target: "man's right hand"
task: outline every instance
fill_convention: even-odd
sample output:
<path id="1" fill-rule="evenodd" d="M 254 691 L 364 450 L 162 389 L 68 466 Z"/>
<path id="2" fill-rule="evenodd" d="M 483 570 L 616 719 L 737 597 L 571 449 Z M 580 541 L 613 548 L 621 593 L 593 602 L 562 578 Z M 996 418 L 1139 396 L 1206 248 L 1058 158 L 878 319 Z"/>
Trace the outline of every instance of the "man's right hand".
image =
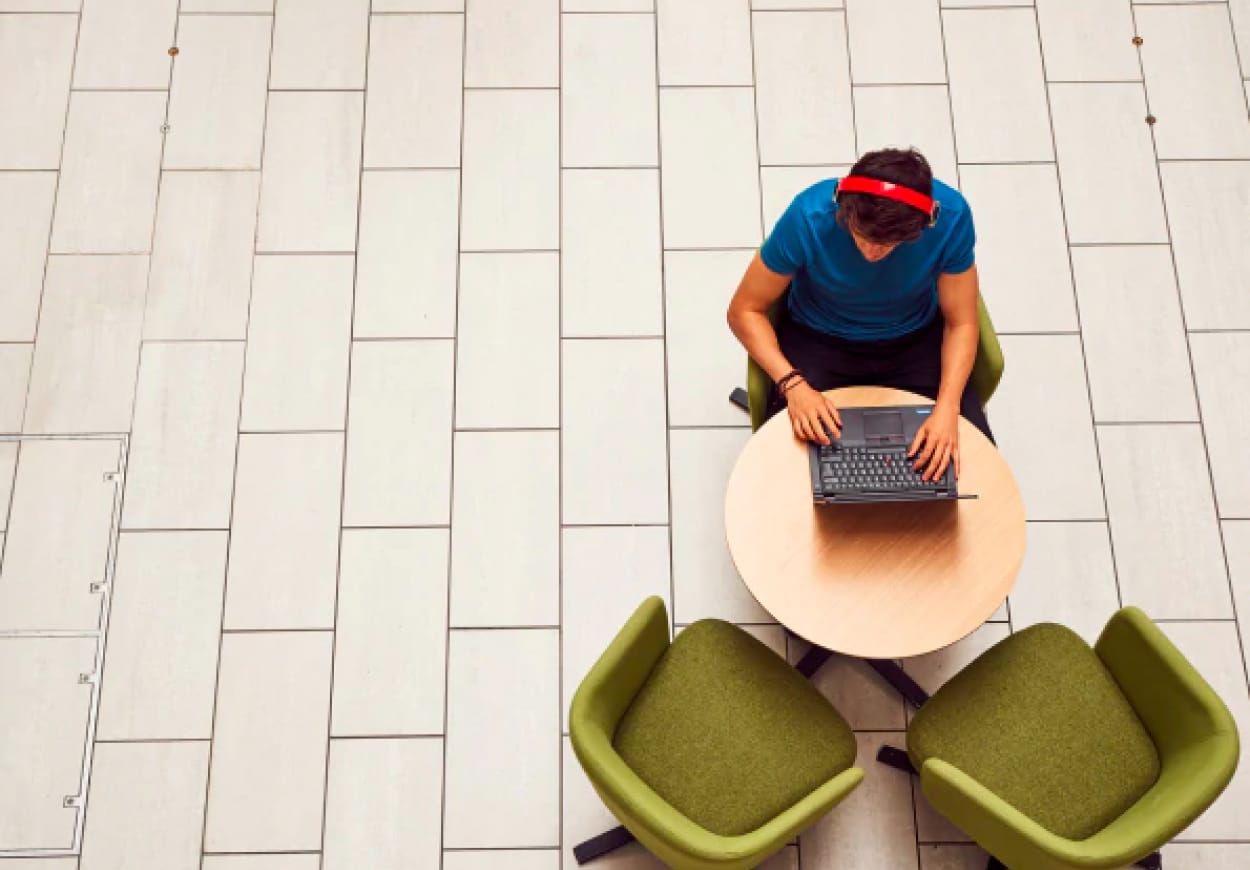
<path id="1" fill-rule="evenodd" d="M 842 424 L 839 413 L 832 399 L 811 387 L 805 380 L 787 389 L 784 397 L 787 403 L 791 424 L 797 438 L 826 445 L 830 444 L 831 440 L 826 433 L 826 427 L 835 437 L 839 437 Z"/>

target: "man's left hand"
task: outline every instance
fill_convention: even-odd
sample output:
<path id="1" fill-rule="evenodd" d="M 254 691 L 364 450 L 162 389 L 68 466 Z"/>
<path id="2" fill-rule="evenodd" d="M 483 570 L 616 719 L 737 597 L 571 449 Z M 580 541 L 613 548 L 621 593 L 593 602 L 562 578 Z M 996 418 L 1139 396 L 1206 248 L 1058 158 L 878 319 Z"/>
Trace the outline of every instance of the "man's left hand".
<path id="1" fill-rule="evenodd" d="M 922 471 L 923 480 L 930 481 L 942 477 L 948 466 L 953 463 L 956 478 L 960 472 L 960 465 L 958 445 L 958 409 L 935 405 L 929 416 L 919 429 L 908 451 L 908 456 L 914 460 L 913 470 Z"/>

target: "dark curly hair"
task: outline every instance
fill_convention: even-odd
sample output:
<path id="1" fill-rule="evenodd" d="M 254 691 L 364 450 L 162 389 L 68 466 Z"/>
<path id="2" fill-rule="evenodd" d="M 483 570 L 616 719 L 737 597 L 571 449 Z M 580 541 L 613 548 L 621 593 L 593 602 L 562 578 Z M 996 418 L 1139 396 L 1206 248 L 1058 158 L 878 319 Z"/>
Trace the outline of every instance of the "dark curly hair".
<path id="1" fill-rule="evenodd" d="M 847 193 L 840 197 L 837 219 L 842 226 L 857 233 L 872 242 L 880 244 L 902 243 L 918 239 L 929 223 L 929 218 L 921 211 L 909 205 L 869 194 Z M 927 196 L 932 196 L 933 176 L 928 162 L 918 150 L 884 149 L 867 153 L 853 166 L 849 174 L 890 182 L 904 186 Z"/>

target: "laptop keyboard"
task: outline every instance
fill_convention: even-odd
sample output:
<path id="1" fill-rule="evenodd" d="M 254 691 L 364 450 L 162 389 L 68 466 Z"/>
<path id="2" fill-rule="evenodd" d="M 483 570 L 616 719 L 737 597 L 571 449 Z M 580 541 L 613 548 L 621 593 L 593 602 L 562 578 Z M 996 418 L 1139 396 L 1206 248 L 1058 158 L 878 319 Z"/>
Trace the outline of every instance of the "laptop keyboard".
<path id="1" fill-rule="evenodd" d="M 907 448 L 851 447 L 832 445 L 819 445 L 818 452 L 822 484 L 825 490 L 857 490 L 881 492 L 927 490 L 941 491 L 947 488 L 946 474 L 934 481 L 923 481 L 921 472 L 912 470 L 913 460 L 907 459 Z"/>

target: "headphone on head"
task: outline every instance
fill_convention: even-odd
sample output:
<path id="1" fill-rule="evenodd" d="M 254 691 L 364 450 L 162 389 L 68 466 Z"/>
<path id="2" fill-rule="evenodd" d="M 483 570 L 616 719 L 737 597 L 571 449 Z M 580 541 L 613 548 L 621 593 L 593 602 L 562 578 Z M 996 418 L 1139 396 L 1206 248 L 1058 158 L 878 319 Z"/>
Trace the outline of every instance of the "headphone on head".
<path id="1" fill-rule="evenodd" d="M 880 197 L 903 203 L 924 212 L 929 218 L 928 226 L 932 227 L 936 224 L 941 204 L 932 198 L 910 188 L 891 182 L 859 176 L 851 175 L 840 180 L 834 195 L 835 202 L 840 202 L 841 195 L 845 193 L 862 193 Z"/>

